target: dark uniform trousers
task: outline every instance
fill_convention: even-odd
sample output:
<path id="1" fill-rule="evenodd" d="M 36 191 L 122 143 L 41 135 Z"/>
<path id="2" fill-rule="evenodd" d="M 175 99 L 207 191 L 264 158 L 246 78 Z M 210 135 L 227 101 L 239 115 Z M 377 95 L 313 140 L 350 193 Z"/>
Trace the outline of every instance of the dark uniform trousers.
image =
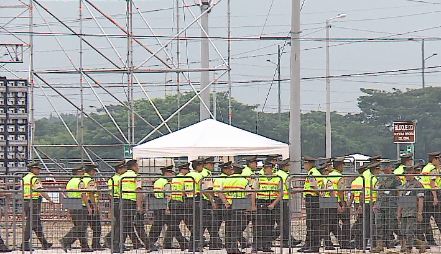
<path id="1" fill-rule="evenodd" d="M 274 226 L 276 222 L 280 216 L 280 209 L 278 205 L 273 209 L 269 209 L 268 206 L 275 200 L 269 200 L 257 199 L 256 201 L 257 209 L 255 221 L 253 223 L 253 247 L 258 250 L 270 248 L 273 239 L 274 233 Z"/>
<path id="2" fill-rule="evenodd" d="M 355 237 L 355 244 L 357 249 L 362 249 L 364 244 L 368 245 L 367 244 L 368 241 L 371 237 L 371 228 L 375 228 L 375 219 L 371 220 L 371 206 L 369 203 L 365 203 L 364 206 L 364 212 L 358 214 L 357 220 L 356 221 L 352 230 L 352 235 L 356 236 Z M 364 229 L 364 234 L 363 231 L 363 227 Z M 364 243 L 363 241 L 364 238 Z"/>
<path id="3" fill-rule="evenodd" d="M 201 227 L 202 229 L 201 221 L 200 204 L 201 206 L 200 196 L 196 196 L 193 198 L 185 198 L 184 204 L 185 208 L 185 218 L 184 216 L 185 223 L 191 233 L 189 250 L 196 250 L 202 248 L 201 241 Z"/>
<path id="4" fill-rule="evenodd" d="M 246 217 L 243 210 L 224 209 L 223 213 L 225 221 L 225 244 L 226 250 L 228 254 L 236 254 L 240 253 L 238 244 L 242 241 L 242 235 L 247 223 Z"/>
<path id="5" fill-rule="evenodd" d="M 273 240 L 277 239 L 279 236 L 283 235 L 282 239 L 281 240 L 283 241 L 283 245 L 286 247 L 290 240 L 291 232 L 291 224 L 290 215 L 289 204 L 289 200 L 285 199 L 281 200 L 281 203 L 283 218 L 279 217 L 277 221 L 277 225 L 274 231 L 275 231 L 274 237 Z M 283 230 L 283 234 L 281 234 L 282 232 Z"/>
<path id="6" fill-rule="evenodd" d="M 166 238 L 170 238 L 170 245 L 174 237 L 177 240 L 182 250 L 183 249 L 184 249 L 187 242 L 187 239 L 183 236 L 181 231 L 180 229 L 180 225 L 181 221 L 184 221 L 184 217 L 186 216 L 184 207 L 184 203 L 179 201 L 173 200 L 171 200 L 169 204 L 171 213 L 170 217 L 169 226 L 168 224 L 167 234 Z"/>
<path id="7" fill-rule="evenodd" d="M 339 233 L 338 231 L 339 242 L 341 247 L 349 247 L 350 243 L 350 232 L 351 228 L 350 217 L 350 210 L 349 208 L 345 206 L 343 211 L 337 214 L 338 218 L 341 222 L 341 227 L 338 227 Z"/>
<path id="8" fill-rule="evenodd" d="M 100 215 L 98 211 L 94 209 L 93 211 L 92 209 L 92 214 L 88 214 L 88 222 L 89 226 L 92 230 L 93 234 L 92 244 L 92 248 L 98 248 L 101 246 L 100 243 L 101 233 L 102 235 L 101 228 L 101 220 Z"/>
<path id="9" fill-rule="evenodd" d="M 112 242 L 115 238 L 115 232 L 118 231 L 119 233 L 120 229 L 119 230 L 120 224 L 119 222 L 120 218 L 120 199 L 116 198 L 113 198 L 113 204 L 112 211 L 113 215 L 112 222 L 112 228 L 105 237 L 105 242 L 107 246 L 110 246 Z"/>
<path id="10" fill-rule="evenodd" d="M 321 210 L 320 208 L 321 216 L 321 239 L 324 239 L 325 246 L 333 246 L 330 236 L 331 232 L 334 236 L 338 237 L 338 223 L 337 212 L 337 208 L 322 208 Z"/>
<path id="11" fill-rule="evenodd" d="M 163 228 L 163 227 L 167 225 L 167 228 L 170 224 L 170 216 L 166 214 L 166 210 L 160 209 L 162 210 L 154 210 L 153 213 L 153 223 L 150 230 L 149 237 L 149 241 L 152 245 L 158 241 L 160 235 Z M 167 243 L 163 243 L 166 244 L 171 245 L 171 241 Z M 168 241 L 170 241 L 170 238 L 168 238 Z M 166 235 L 167 233 L 163 234 Z"/>
<path id="12" fill-rule="evenodd" d="M 145 222 L 145 217 L 143 212 L 136 212 L 136 215 L 134 219 L 133 224 L 135 234 L 129 234 L 129 238 L 130 238 L 134 248 L 140 248 L 143 244 L 147 249 L 150 245 L 149 237 L 148 236 L 145 229 L 145 225 L 144 220 Z"/>
<path id="13" fill-rule="evenodd" d="M 135 231 L 134 224 L 134 220 L 136 213 L 136 201 L 128 200 L 121 200 L 122 209 L 120 217 L 121 219 L 120 226 L 115 229 L 115 239 L 113 245 L 114 250 L 118 250 L 122 249 L 126 238 L 128 235 L 131 239 L 135 239 L 137 237 Z"/>
<path id="14" fill-rule="evenodd" d="M 80 242 L 81 248 L 89 248 L 86 235 L 87 234 L 87 230 L 88 220 L 87 222 L 88 213 L 87 209 L 85 207 L 82 209 L 75 209 L 69 210 L 70 215 L 72 220 L 72 222 L 74 225 L 67 234 L 63 237 L 62 242 L 70 246 L 71 245 L 78 239 Z"/>
<path id="15" fill-rule="evenodd" d="M 425 233 L 426 239 L 429 244 L 434 244 L 435 242 L 433 235 L 433 230 L 431 226 L 430 221 L 431 217 L 433 217 L 435 221 L 438 228 L 441 228 L 441 209 L 439 203 L 437 206 L 433 206 L 433 196 L 431 191 L 430 190 L 426 190 L 424 199 L 423 214 L 423 222 L 421 226 L 423 227 L 423 232 Z M 441 200 L 439 194 L 438 192 L 438 200 Z"/>
<path id="16" fill-rule="evenodd" d="M 203 231 L 204 233 L 205 229 L 209 232 L 210 237 L 210 241 L 209 243 L 210 247 L 215 247 L 219 248 L 222 247 L 222 241 L 219 236 L 219 227 L 220 229 L 219 221 L 221 224 L 222 220 L 222 219 L 219 213 L 215 213 L 217 209 L 213 209 L 213 207 L 210 201 L 208 200 L 203 199 L 202 202 L 203 207 L 202 222 L 202 233 Z"/>
<path id="17" fill-rule="evenodd" d="M 305 246 L 312 249 L 316 249 L 320 247 L 320 216 L 319 201 L 319 197 L 317 196 L 306 195 L 305 199 L 306 215 L 306 224 L 307 230 L 306 235 Z"/>
<path id="18" fill-rule="evenodd" d="M 32 229 L 35 233 L 38 239 L 42 245 L 47 245 L 48 243 L 43 233 L 43 229 L 40 218 L 41 210 L 41 201 L 42 203 L 41 197 L 40 199 L 26 200 L 25 200 L 24 204 L 24 208 L 26 220 L 25 227 L 23 243 L 25 244 L 29 244 L 29 242 L 31 235 L 31 223 L 32 225 Z M 32 210 L 32 224 L 31 221 L 31 208 Z"/>

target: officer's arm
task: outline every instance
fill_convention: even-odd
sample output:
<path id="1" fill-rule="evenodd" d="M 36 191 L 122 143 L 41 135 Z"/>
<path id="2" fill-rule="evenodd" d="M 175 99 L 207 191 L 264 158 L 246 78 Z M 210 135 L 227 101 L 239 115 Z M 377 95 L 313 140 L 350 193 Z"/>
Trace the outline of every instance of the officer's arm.
<path id="1" fill-rule="evenodd" d="M 433 197 L 433 202 L 438 202 L 437 192 L 436 190 L 438 187 L 433 179 L 432 181 L 431 179 L 430 183 L 431 189 L 433 190 L 431 190 Z"/>
<path id="2" fill-rule="evenodd" d="M 38 191 L 42 191 L 43 189 L 43 187 L 39 179 L 37 177 L 37 179 L 32 187 L 33 187 L 33 190 Z M 44 192 L 40 192 L 40 195 L 45 198 L 48 202 L 53 203 L 52 199 L 49 197 L 48 193 Z"/>
<path id="3" fill-rule="evenodd" d="M 142 187 L 142 181 L 140 180 L 136 180 L 136 183 L 137 187 L 135 191 L 136 191 L 136 202 L 138 212 L 143 210 L 143 194 L 141 193 Z"/>

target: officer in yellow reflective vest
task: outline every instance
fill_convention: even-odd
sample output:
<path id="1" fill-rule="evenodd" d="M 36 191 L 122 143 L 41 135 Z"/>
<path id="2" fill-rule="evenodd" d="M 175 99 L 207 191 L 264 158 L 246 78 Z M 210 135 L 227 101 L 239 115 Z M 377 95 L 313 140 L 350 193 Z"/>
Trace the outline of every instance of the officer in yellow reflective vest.
<path id="1" fill-rule="evenodd" d="M 154 196 L 156 199 L 160 199 L 168 203 L 171 198 L 171 181 L 175 174 L 173 170 L 173 165 L 168 166 L 160 168 L 163 177 L 156 180 L 153 185 L 154 191 Z M 153 211 L 153 223 L 150 229 L 149 237 L 149 241 L 152 247 L 158 241 L 160 234 L 162 230 L 165 225 L 170 226 L 170 211 L 168 206 L 166 210 L 161 210 L 163 209 Z M 164 248 L 171 248 L 171 238 L 167 236 L 164 240 Z M 166 231 L 163 235 L 167 235 Z"/>
<path id="2" fill-rule="evenodd" d="M 138 212 L 142 214 L 144 210 L 143 203 L 143 196 L 140 192 L 142 188 L 142 182 L 138 178 L 139 167 L 136 160 L 130 160 L 126 162 L 127 170 L 124 174 L 121 175 L 120 184 L 120 196 L 121 198 L 120 203 L 121 209 L 120 220 L 121 226 L 115 230 L 115 239 L 113 243 L 113 252 L 124 252 L 124 244 L 128 235 L 133 241 L 137 236 L 135 230 L 136 229 L 140 238 L 149 252 L 148 238 L 145 233 L 144 225 L 141 225 L 140 231 L 138 231 L 139 225 L 135 225 L 134 220 Z"/>
<path id="3" fill-rule="evenodd" d="M 288 247 L 295 246 L 301 243 L 301 241 L 293 238 L 291 234 L 291 216 L 289 202 L 290 201 L 289 184 L 288 180 L 290 164 L 290 158 L 282 160 L 278 162 L 278 169 L 275 174 L 281 178 L 283 182 L 283 194 L 281 202 L 282 211 L 283 215 L 283 221 L 278 217 L 277 225 L 274 232 L 276 233 L 274 236 L 274 240 L 279 237 L 282 229 L 283 231 L 283 239 L 281 239 L 284 247 Z"/>
<path id="4" fill-rule="evenodd" d="M 38 176 L 39 176 L 41 169 L 39 162 L 33 162 L 27 165 L 28 169 L 30 172 L 23 177 L 22 182 L 22 187 L 24 199 L 24 203 L 23 206 L 25 214 L 26 220 L 24 231 L 24 236 L 22 246 L 22 250 L 27 251 L 32 251 L 29 241 L 31 236 L 31 216 L 32 218 L 32 228 L 41 244 L 43 249 L 49 249 L 53 244 L 48 242 L 44 236 L 43 229 L 40 218 L 42 198 L 45 198 L 48 202 L 53 203 L 47 192 L 38 192 L 43 190 L 42 184 Z M 32 217 L 31 214 L 31 209 L 32 211 Z"/>
<path id="5" fill-rule="evenodd" d="M 83 205 L 83 208 L 69 209 L 69 213 L 71 217 L 72 221 L 74 225 L 68 233 L 60 240 L 63 250 L 66 252 L 71 249 L 71 245 L 78 239 L 80 242 L 81 248 L 81 252 L 93 252 L 93 250 L 89 248 L 86 235 L 87 234 L 88 214 L 87 207 Z M 85 191 L 84 193 L 85 185 L 82 179 L 84 174 L 84 170 L 83 165 L 77 167 L 72 169 L 73 176 L 68 182 L 66 186 L 67 191 L 66 196 L 69 199 L 73 199 L 82 200 L 82 204 L 88 204 L 88 197 Z"/>
<path id="6" fill-rule="evenodd" d="M 356 205 L 359 204 L 357 208 L 358 217 L 355 223 L 352 231 L 355 235 L 355 247 L 361 250 L 371 236 L 371 224 L 370 215 L 371 205 L 375 204 L 376 198 L 376 192 L 372 192 L 371 188 L 376 185 L 377 179 L 375 176 L 381 169 L 381 162 L 374 162 L 370 164 L 359 168 L 360 176 L 355 179 L 351 185 L 351 189 L 354 189 L 351 194 L 351 200 L 355 201 Z M 363 222 L 365 226 L 365 233 L 364 231 L 366 237 L 363 242 Z M 379 159 L 374 159 L 375 161 Z M 365 191 L 358 191 L 363 190 Z"/>
<path id="7" fill-rule="evenodd" d="M 325 250 L 336 250 L 332 242 L 330 236 L 331 233 L 336 236 L 338 235 L 337 228 L 337 208 L 321 207 L 320 203 L 325 201 L 329 202 L 333 202 L 336 197 L 334 192 L 332 188 L 332 184 L 331 177 L 329 177 L 329 173 L 333 170 L 331 159 L 327 159 L 321 164 L 316 168 L 322 173 L 323 177 L 323 189 L 327 189 L 329 191 L 324 191 L 319 194 L 322 196 L 323 200 L 319 201 L 321 224 L 320 222 L 321 233 L 320 231 L 321 237 L 319 238 L 324 240 Z M 338 205 L 337 201 L 336 199 L 334 205 Z"/>
<path id="8" fill-rule="evenodd" d="M 239 254 L 244 253 L 239 250 L 239 243 L 242 242 L 242 234 L 247 225 L 247 221 L 244 212 L 244 207 L 233 207 L 233 200 L 243 200 L 246 198 L 250 198 L 245 191 L 250 189 L 249 183 L 248 179 L 241 175 L 243 167 L 240 165 L 227 162 L 228 163 L 221 164 L 220 167 L 225 175 L 230 176 L 223 180 L 222 185 L 218 194 L 224 205 L 225 209 L 224 220 L 225 218 L 225 240 L 226 250 L 228 254 Z M 242 250 L 247 246 L 241 246 Z"/>
<path id="9" fill-rule="evenodd" d="M 403 185 L 404 185 L 405 182 L 404 169 L 407 166 L 413 166 L 413 154 L 411 153 L 409 154 L 404 154 L 400 155 L 401 162 L 400 165 L 392 172 L 396 175 L 399 175 L 399 177 Z"/>
<path id="10" fill-rule="evenodd" d="M 329 174 L 331 183 L 332 183 L 333 196 L 337 197 L 338 203 L 337 213 L 337 217 L 341 222 L 341 227 L 338 228 L 340 231 L 338 235 L 341 249 L 350 249 L 350 210 L 350 206 L 347 202 L 347 197 L 346 192 L 343 190 L 346 189 L 345 182 L 346 178 L 341 177 L 344 170 L 344 157 L 338 157 L 333 160 L 333 170 Z"/>
<path id="11" fill-rule="evenodd" d="M 107 185 L 109 190 L 111 194 L 111 197 L 113 201 L 113 210 L 112 208 L 113 216 L 113 230 L 109 231 L 109 232 L 105 237 L 105 246 L 110 249 L 112 245 L 112 239 L 116 239 L 114 233 L 119 230 L 120 222 L 119 224 L 120 216 L 120 185 L 121 177 L 127 170 L 127 168 L 124 160 L 114 163 L 113 167 L 115 170 L 115 174 L 107 181 Z M 137 237 L 133 245 L 140 244 Z"/>
<path id="12" fill-rule="evenodd" d="M 428 244 L 433 246 L 436 245 L 435 241 L 433 237 L 433 232 L 430 221 L 430 218 L 433 217 L 438 227 L 441 228 L 441 215 L 439 191 L 436 190 L 441 187 L 438 183 L 440 182 L 441 178 L 436 174 L 440 174 L 441 165 L 440 160 L 441 152 L 433 152 L 428 154 L 429 163 L 423 168 L 421 174 L 423 175 L 420 181 L 425 189 L 424 204 L 423 222 L 423 226 L 426 236 Z"/>
<path id="13" fill-rule="evenodd" d="M 255 251 L 272 252 L 271 248 L 271 244 L 274 234 L 274 226 L 279 216 L 280 216 L 279 203 L 282 199 L 283 189 L 283 184 L 280 178 L 273 173 L 273 163 L 266 161 L 263 169 L 264 175 L 260 176 L 255 182 L 253 187 L 256 191 L 256 204 L 257 208 L 255 224 L 253 226 L 253 250 Z"/>
<path id="14" fill-rule="evenodd" d="M 203 177 L 202 181 L 202 185 L 204 193 L 202 203 L 203 208 L 202 221 L 202 233 L 205 229 L 209 232 L 210 238 L 209 243 L 209 250 L 219 250 L 223 249 L 222 241 L 219 236 L 219 230 L 221 226 L 222 222 L 222 213 L 218 206 L 219 206 L 218 201 L 214 194 L 211 192 L 213 190 L 214 180 L 211 176 L 214 169 L 215 162 L 214 157 L 207 157 L 204 161 L 204 167 L 201 173 Z"/>
<path id="15" fill-rule="evenodd" d="M 182 234 L 180 229 L 180 225 L 181 221 L 184 221 L 185 214 L 184 205 L 184 199 L 185 195 L 184 188 L 184 183 L 185 177 L 190 171 L 189 167 L 190 163 L 184 163 L 177 165 L 179 173 L 171 180 L 171 199 L 169 204 L 170 210 L 170 223 L 167 231 L 171 239 L 176 238 L 179 244 L 181 251 L 184 251 L 188 246 L 188 241 Z"/>
<path id="16" fill-rule="evenodd" d="M 249 157 L 245 157 L 246 166 L 243 168 L 242 172 L 242 176 L 248 177 L 252 176 L 257 169 L 257 156 L 247 156 Z"/>
<path id="17" fill-rule="evenodd" d="M 203 160 L 198 159 L 191 161 L 192 169 L 185 177 L 189 177 L 184 180 L 184 190 L 186 195 L 184 200 L 185 208 L 185 223 L 190 231 L 191 235 L 188 252 L 197 252 L 201 251 L 202 247 L 201 238 L 202 237 L 201 232 L 200 208 L 201 202 L 200 183 L 203 177 L 201 173 L 203 169 Z"/>
<path id="18" fill-rule="evenodd" d="M 101 219 L 99 211 L 99 195 L 96 182 L 94 178 L 97 172 L 97 165 L 93 164 L 85 164 L 85 172 L 83 177 L 83 181 L 88 192 L 89 211 L 88 220 L 89 227 L 91 228 L 93 233 L 92 244 L 92 249 L 97 251 L 104 250 L 100 242 L 101 234 Z"/>
<path id="19" fill-rule="evenodd" d="M 319 198 L 320 193 L 321 192 L 317 191 L 323 188 L 323 179 L 321 174 L 315 165 L 317 159 L 309 156 L 304 156 L 304 168 L 307 172 L 307 175 L 305 179 L 304 188 L 303 194 L 305 199 L 306 215 L 306 228 L 307 226 L 305 245 L 297 251 L 299 252 L 310 253 L 314 253 L 318 252 L 320 245 L 320 221 Z"/>

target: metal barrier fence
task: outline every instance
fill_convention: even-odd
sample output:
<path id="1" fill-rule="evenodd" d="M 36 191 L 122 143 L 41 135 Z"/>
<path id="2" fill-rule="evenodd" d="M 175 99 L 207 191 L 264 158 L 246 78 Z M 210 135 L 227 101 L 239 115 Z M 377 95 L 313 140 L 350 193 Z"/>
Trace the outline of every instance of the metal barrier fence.
<path id="1" fill-rule="evenodd" d="M 381 174 L 371 178 L 367 184 L 362 176 L 352 175 L 310 177 L 303 175 L 289 175 L 285 184 L 280 177 L 255 176 L 244 178 L 240 176 L 220 177 L 207 177 L 195 183 L 192 178 L 183 176 L 169 177 L 141 175 L 136 178 L 121 178 L 139 187 L 136 192 L 124 190 L 119 186 L 119 195 L 114 197 L 115 189 L 108 189 L 107 179 L 93 178 L 95 188 L 87 188 L 81 191 L 96 201 L 89 211 L 80 198 L 71 198 L 70 194 L 79 192 L 65 189 L 71 176 L 40 176 L 44 188 L 38 192 L 48 194 L 54 203 L 39 198 L 33 201 L 24 200 L 21 179 L 16 176 L 0 176 L 0 234 L 7 246 L 17 251 L 23 248 L 22 242 L 29 243 L 28 250 L 51 248 L 50 253 L 77 252 L 90 248 L 99 253 L 119 252 L 136 253 L 145 253 L 146 249 L 160 253 L 185 253 L 202 251 L 206 253 L 252 253 L 270 251 L 277 253 L 298 253 L 300 247 L 317 248 L 317 253 L 358 253 L 365 252 L 376 253 L 406 251 L 412 246 L 423 252 L 428 244 L 430 253 L 441 253 L 441 236 L 439 232 L 441 224 L 441 205 L 433 203 L 435 192 L 441 202 L 441 189 L 424 190 L 419 182 L 411 177 Z M 234 178 L 247 180 L 245 186 L 229 186 L 225 180 Z M 313 190 L 304 190 L 304 181 L 317 181 L 321 189 Z M 441 181 L 441 175 L 416 175 L 417 178 L 428 177 L 437 182 Z M 273 184 L 274 188 L 262 190 L 262 182 Z M 282 197 L 276 206 L 270 205 L 278 196 Z M 111 182 L 110 186 L 118 186 Z"/>

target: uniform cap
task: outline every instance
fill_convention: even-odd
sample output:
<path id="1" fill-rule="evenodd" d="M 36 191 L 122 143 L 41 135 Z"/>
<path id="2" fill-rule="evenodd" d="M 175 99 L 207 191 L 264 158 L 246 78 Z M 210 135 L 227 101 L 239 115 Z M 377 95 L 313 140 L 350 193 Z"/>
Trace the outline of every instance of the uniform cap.
<path id="1" fill-rule="evenodd" d="M 219 165 L 219 167 L 222 171 L 223 170 L 231 168 L 232 164 L 232 162 L 230 161 L 228 162 L 226 162 Z"/>
<path id="2" fill-rule="evenodd" d="M 323 164 L 319 164 L 316 168 L 320 171 L 322 171 L 327 168 L 328 164 L 326 163 L 321 163 Z"/>
<path id="3" fill-rule="evenodd" d="M 344 163 L 344 157 L 336 157 L 331 160 L 335 163 Z"/>
<path id="4" fill-rule="evenodd" d="M 281 156 L 277 154 L 273 154 L 271 155 L 267 155 L 267 160 L 274 160 L 280 157 Z"/>
<path id="5" fill-rule="evenodd" d="M 93 163 L 88 163 L 90 164 L 85 164 L 84 166 L 84 170 L 87 172 L 89 172 L 93 170 L 97 170 L 97 165 Z"/>
<path id="6" fill-rule="evenodd" d="M 266 167 L 273 167 L 273 163 L 270 162 L 272 161 L 267 160 L 265 161 L 263 166 Z"/>
<path id="7" fill-rule="evenodd" d="M 257 161 L 257 156 L 247 156 L 249 157 L 245 157 L 244 160 L 247 162 L 245 163 L 249 163 Z"/>
<path id="8" fill-rule="evenodd" d="M 382 156 L 380 155 L 377 155 L 373 156 L 368 160 L 372 162 L 381 160 L 382 158 Z"/>
<path id="9" fill-rule="evenodd" d="M 382 159 L 381 162 L 380 161 L 382 167 L 387 167 L 395 164 L 395 162 L 389 159 Z"/>
<path id="10" fill-rule="evenodd" d="M 167 172 L 171 172 L 174 173 L 173 168 L 174 166 L 172 165 L 171 165 L 164 167 L 160 168 L 161 172 L 163 173 Z"/>
<path id="11" fill-rule="evenodd" d="M 137 163 L 137 160 L 133 159 L 129 159 L 131 160 L 126 161 L 126 166 L 129 168 L 133 166 L 133 165 Z"/>
<path id="12" fill-rule="evenodd" d="M 315 162 L 318 160 L 316 158 L 309 156 L 304 156 L 303 160 L 306 162 Z"/>
<path id="13" fill-rule="evenodd" d="M 73 168 L 72 169 L 73 174 L 74 173 L 78 171 L 84 170 L 84 165 L 82 164 L 80 164 L 78 165 Z"/>
<path id="14" fill-rule="evenodd" d="M 202 159 L 194 159 L 196 160 L 192 160 L 191 163 L 194 164 L 199 165 L 204 163 L 204 160 Z"/>
<path id="15" fill-rule="evenodd" d="M 409 154 L 404 154 L 400 155 L 400 158 L 403 159 L 410 159 L 414 156 L 413 155 L 412 153 L 407 153 Z"/>
<path id="16" fill-rule="evenodd" d="M 432 153 L 428 153 L 428 156 L 431 158 L 435 158 L 440 157 L 441 153 L 441 152 L 430 152 Z"/>
<path id="17" fill-rule="evenodd" d="M 236 173 L 242 172 L 242 171 L 244 167 L 241 165 L 237 163 L 232 163 L 231 165 Z"/>
<path id="18" fill-rule="evenodd" d="M 373 169 L 380 168 L 381 164 L 381 162 L 375 162 L 370 164 L 369 164 L 368 168 Z"/>
<path id="19" fill-rule="evenodd" d="M 182 163 L 176 166 L 179 170 L 184 169 L 189 169 L 190 163 Z"/>
<path id="20" fill-rule="evenodd" d="M 360 173 L 360 174 L 364 172 L 368 167 L 370 165 L 366 164 L 365 164 L 361 165 L 361 166 L 357 168 L 358 173 Z"/>
<path id="21" fill-rule="evenodd" d="M 414 166 L 404 166 L 404 173 L 407 173 L 416 171 L 418 169 Z"/>
<path id="22" fill-rule="evenodd" d="M 282 167 L 287 166 L 290 162 L 290 158 L 286 158 L 288 159 L 282 160 L 278 163 L 280 167 Z"/>
<path id="23" fill-rule="evenodd" d="M 27 166 L 29 169 L 34 168 L 39 168 L 41 169 L 40 163 L 39 162 L 35 162 L 36 161 L 32 162 L 31 161 L 28 165 L 27 163 Z"/>
<path id="24" fill-rule="evenodd" d="M 126 165 L 125 161 L 123 160 L 121 161 L 119 161 L 114 164 L 113 167 L 116 169 L 120 168 Z"/>

